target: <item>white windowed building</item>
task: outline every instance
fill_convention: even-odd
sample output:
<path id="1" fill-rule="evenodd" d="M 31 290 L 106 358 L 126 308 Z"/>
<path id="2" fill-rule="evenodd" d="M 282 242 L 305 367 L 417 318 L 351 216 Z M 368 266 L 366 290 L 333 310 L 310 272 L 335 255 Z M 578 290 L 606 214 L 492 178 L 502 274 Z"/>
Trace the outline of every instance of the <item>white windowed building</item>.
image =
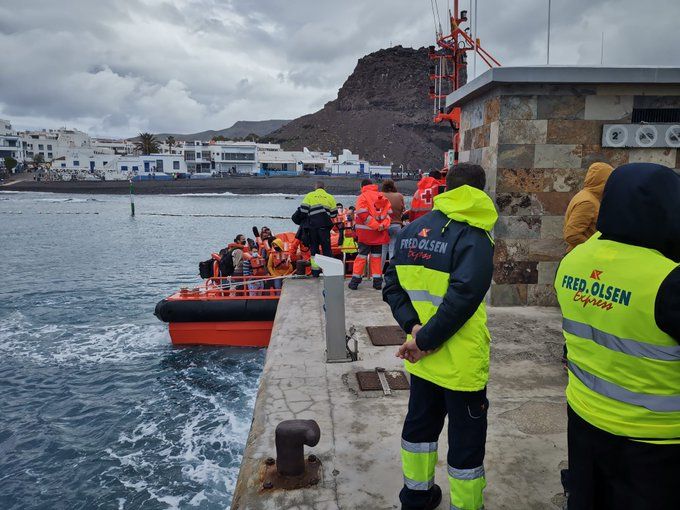
<path id="1" fill-rule="evenodd" d="M 4 158 L 12 158 L 19 163 L 23 162 L 25 158 L 20 136 L 12 130 L 11 121 L 0 119 L 0 167 L 4 167 Z M 17 168 L 13 168 L 13 173 Z"/>

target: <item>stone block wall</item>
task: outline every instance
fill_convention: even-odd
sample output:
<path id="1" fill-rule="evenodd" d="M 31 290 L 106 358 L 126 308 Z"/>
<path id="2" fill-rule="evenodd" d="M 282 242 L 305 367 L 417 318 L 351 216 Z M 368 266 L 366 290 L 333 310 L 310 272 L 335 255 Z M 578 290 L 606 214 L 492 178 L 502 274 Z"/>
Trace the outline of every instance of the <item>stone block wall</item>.
<path id="1" fill-rule="evenodd" d="M 552 283 L 559 262 L 564 255 L 566 246 L 562 239 L 563 217 L 570 199 L 581 189 L 589 164 L 602 160 L 616 167 L 629 162 L 655 162 L 680 169 L 680 151 L 676 149 L 618 149 L 601 147 L 602 125 L 614 123 L 630 123 L 633 108 L 680 107 L 680 87 L 671 85 L 651 89 L 639 86 L 623 86 L 505 85 L 499 84 L 489 92 L 462 105 L 460 160 L 481 164 L 487 173 L 487 190 L 494 199 L 500 215 L 494 233 L 496 244 L 494 281 L 490 295 L 491 304 L 499 306 L 528 305 L 557 305 Z"/>

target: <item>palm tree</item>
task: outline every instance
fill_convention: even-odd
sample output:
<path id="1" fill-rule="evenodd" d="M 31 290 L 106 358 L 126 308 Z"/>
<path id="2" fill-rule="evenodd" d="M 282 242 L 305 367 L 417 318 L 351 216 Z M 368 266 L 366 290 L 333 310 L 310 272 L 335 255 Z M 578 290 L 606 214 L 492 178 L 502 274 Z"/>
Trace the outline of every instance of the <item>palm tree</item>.
<path id="1" fill-rule="evenodd" d="M 145 132 L 139 134 L 139 140 L 135 142 L 135 146 L 137 151 L 141 152 L 142 155 L 147 155 L 159 152 L 160 148 L 160 144 L 152 133 Z"/>
<path id="2" fill-rule="evenodd" d="M 166 139 L 166 144 L 168 145 L 168 149 L 169 153 L 172 153 L 172 147 L 176 145 L 176 141 L 174 137 L 172 136 L 168 136 Z"/>

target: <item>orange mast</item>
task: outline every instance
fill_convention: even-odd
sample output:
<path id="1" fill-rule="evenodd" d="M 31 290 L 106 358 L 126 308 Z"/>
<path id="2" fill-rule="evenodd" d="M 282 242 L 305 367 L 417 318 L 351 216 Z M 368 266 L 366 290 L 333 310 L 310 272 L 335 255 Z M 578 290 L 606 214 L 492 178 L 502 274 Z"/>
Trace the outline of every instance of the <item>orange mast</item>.
<path id="1" fill-rule="evenodd" d="M 429 95 L 433 102 L 433 119 L 435 123 L 449 122 L 453 131 L 452 143 L 454 154 L 452 163 L 456 164 L 458 160 L 459 147 L 460 107 L 455 107 L 450 112 L 446 112 L 446 96 L 463 85 L 463 72 L 467 80 L 467 52 L 471 51 L 477 54 L 490 68 L 501 65 L 494 57 L 481 46 L 479 38 L 473 39 L 469 34 L 469 28 L 461 29 L 461 24 L 468 21 L 467 10 L 459 11 L 459 0 L 454 0 L 453 14 L 449 10 L 450 34 L 443 35 L 441 24 L 436 32 L 436 41 L 438 48 L 430 45 L 428 55 L 431 62 L 429 78 L 431 82 Z M 446 153 L 444 170 L 448 169 L 450 162 Z"/>

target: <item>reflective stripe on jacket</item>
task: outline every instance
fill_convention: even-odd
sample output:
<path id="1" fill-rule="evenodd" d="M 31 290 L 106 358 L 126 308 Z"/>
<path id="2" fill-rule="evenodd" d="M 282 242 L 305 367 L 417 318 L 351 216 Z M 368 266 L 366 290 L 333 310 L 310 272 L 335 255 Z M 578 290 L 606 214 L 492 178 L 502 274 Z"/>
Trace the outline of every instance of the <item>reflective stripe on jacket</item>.
<path id="1" fill-rule="evenodd" d="M 377 185 L 368 185 L 363 187 L 357 200 L 354 220 L 358 242 L 368 245 L 376 245 L 387 244 L 389 241 L 389 236 L 388 229 L 391 222 L 390 217 L 391 208 L 389 200 L 379 191 Z"/>
<path id="2" fill-rule="evenodd" d="M 420 350 L 436 350 L 416 363 L 405 362 L 405 370 L 442 387 L 459 391 L 476 391 L 484 388 L 488 380 L 490 335 L 486 325 L 486 313 L 483 299 L 490 285 L 493 271 L 493 243 L 488 233 L 498 218 L 492 199 L 482 191 L 468 186 L 463 186 L 437 196 L 435 200 L 435 210 L 405 227 L 397 237 L 394 256 L 385 275 L 384 299 L 388 303 L 397 322 L 408 334 L 416 323 L 424 324 L 416 338 Z"/>
<path id="3" fill-rule="evenodd" d="M 589 423 L 612 434 L 644 440 L 680 443 L 680 344 L 658 327 L 655 318 L 655 306 L 661 282 L 679 265 L 655 250 L 602 239 L 596 233 L 591 239 L 573 249 L 561 262 L 555 281 L 558 299 L 563 315 L 563 329 L 568 351 L 569 382 L 566 391 L 568 403 L 576 413 Z"/>
<path id="4" fill-rule="evenodd" d="M 337 214 L 337 205 L 334 197 L 321 188 L 319 188 L 307 194 L 298 208 L 298 212 L 302 220 L 300 223 L 301 226 L 313 228 L 328 227 L 332 227 Z"/>

